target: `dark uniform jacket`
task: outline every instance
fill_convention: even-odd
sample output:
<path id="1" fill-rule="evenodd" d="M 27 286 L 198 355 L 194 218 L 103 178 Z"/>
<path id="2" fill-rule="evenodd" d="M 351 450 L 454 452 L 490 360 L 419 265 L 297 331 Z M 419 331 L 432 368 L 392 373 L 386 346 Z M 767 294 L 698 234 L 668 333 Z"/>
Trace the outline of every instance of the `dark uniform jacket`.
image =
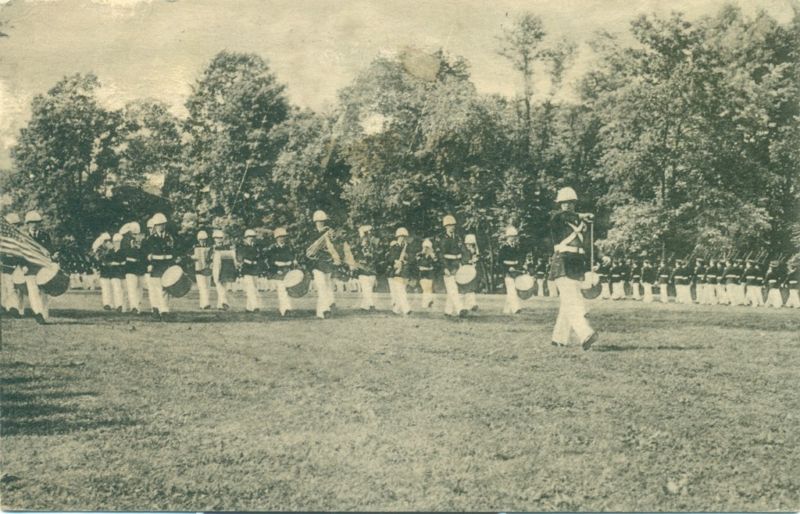
<path id="1" fill-rule="evenodd" d="M 147 263 L 146 261 L 146 257 L 141 246 L 136 245 L 131 241 L 124 241 L 122 251 L 125 258 L 125 274 L 131 274 L 139 276 L 143 276 L 146 272 Z"/>
<path id="2" fill-rule="evenodd" d="M 642 266 L 642 283 L 647 284 L 655 284 L 658 278 L 657 270 L 653 265 L 648 264 Z"/>
<path id="3" fill-rule="evenodd" d="M 409 278 L 411 275 L 413 256 L 407 241 L 401 245 L 395 241 L 390 245 L 387 257 L 388 265 L 387 274 L 392 277 L 398 277 Z M 399 273 L 395 262 L 402 258 L 402 265 L 400 268 Z M 405 254 L 403 254 L 405 249 Z"/>
<path id="4" fill-rule="evenodd" d="M 147 238 L 143 248 L 147 256 L 147 260 L 152 268 L 150 273 L 153 278 L 160 278 L 167 269 L 174 264 L 175 260 L 174 249 L 175 247 L 173 238 L 165 232 L 163 235 L 153 234 Z"/>
<path id="5" fill-rule="evenodd" d="M 419 274 L 419 278 L 433 280 L 437 269 L 438 261 L 435 252 L 431 251 L 428 255 L 423 250 L 416 255 L 415 260 Z"/>
<path id="6" fill-rule="evenodd" d="M 588 269 L 585 253 L 583 236 L 586 230 L 586 226 L 576 212 L 559 210 L 554 212 L 551 216 L 549 225 L 552 243 L 554 247 L 554 253 L 550 261 L 549 280 L 554 280 L 561 277 L 567 277 L 574 280 L 583 280 L 585 273 Z"/>
<path id="7" fill-rule="evenodd" d="M 672 269 L 668 263 L 663 263 L 665 264 L 660 265 L 658 269 L 658 284 L 669 284 L 672 276 Z"/>
<path id="8" fill-rule="evenodd" d="M 760 269 L 756 266 L 749 266 L 744 269 L 742 276 L 743 280 L 744 278 L 744 283 L 749 286 L 762 286 L 762 277 Z"/>
<path id="9" fill-rule="evenodd" d="M 800 289 L 800 267 L 796 267 L 796 268 L 788 270 L 784 283 L 784 287 L 795 290 Z"/>
<path id="10" fill-rule="evenodd" d="M 694 271 L 693 280 L 696 284 L 705 284 L 707 281 L 707 267 L 703 264 L 698 264 Z"/>
<path id="11" fill-rule="evenodd" d="M 723 274 L 723 283 L 727 285 L 738 284 L 740 280 L 742 270 L 738 268 L 735 264 L 725 266 Z"/>
<path id="12" fill-rule="evenodd" d="M 123 279 L 125 275 L 127 261 L 126 260 L 126 252 L 121 248 L 118 250 L 111 250 L 110 252 L 108 265 L 109 265 L 109 278 L 118 279 Z"/>
<path id="13" fill-rule="evenodd" d="M 357 275 L 377 276 L 379 254 L 378 241 L 369 236 L 368 238 L 363 238 L 351 246 L 353 256 L 359 267 L 356 270 Z"/>
<path id="14" fill-rule="evenodd" d="M 249 245 L 245 243 L 237 247 L 238 255 L 238 259 L 241 264 L 241 275 L 255 276 L 259 275 L 260 271 L 259 252 L 259 247 L 254 244 Z"/>
<path id="15" fill-rule="evenodd" d="M 101 279 L 107 279 L 112 278 L 113 273 L 112 270 L 111 262 L 113 258 L 114 250 L 101 245 L 96 252 L 97 270 Z"/>
<path id="16" fill-rule="evenodd" d="M 336 268 L 333 258 L 326 244 L 323 243 L 314 256 L 310 260 L 311 266 L 312 268 L 325 273 L 332 273 Z M 334 244 L 335 249 L 341 258 L 344 257 L 336 241 L 335 237 L 330 238 Z M 312 243 L 322 236 L 325 230 L 333 230 L 329 228 L 325 228 L 324 230 L 316 234 Z"/>
<path id="17" fill-rule="evenodd" d="M 453 274 L 457 271 L 461 264 L 465 249 L 459 236 L 455 232 L 452 236 L 444 235 L 438 240 L 438 249 L 437 253 L 443 270 L 446 270 Z"/>
<path id="18" fill-rule="evenodd" d="M 633 284 L 640 284 L 642 277 L 642 267 L 639 263 L 635 262 L 631 267 L 630 273 L 628 279 L 629 282 Z"/>
<path id="19" fill-rule="evenodd" d="M 672 282 L 676 285 L 690 285 L 690 271 L 689 266 L 685 264 L 677 265 L 672 274 Z"/>
<path id="20" fill-rule="evenodd" d="M 276 243 L 269 248 L 268 257 L 269 273 L 272 278 L 282 280 L 288 271 L 294 268 L 295 257 L 294 250 L 287 244 L 280 245 Z"/>
<path id="21" fill-rule="evenodd" d="M 764 277 L 764 285 L 768 286 L 770 289 L 775 288 L 779 288 L 785 280 L 785 275 L 780 268 L 770 267 L 767 271 Z"/>
<path id="22" fill-rule="evenodd" d="M 525 252 L 521 249 L 519 245 L 515 245 L 503 244 L 500 248 L 498 254 L 499 265 L 505 276 L 508 276 L 514 278 L 522 274 L 525 255 Z"/>

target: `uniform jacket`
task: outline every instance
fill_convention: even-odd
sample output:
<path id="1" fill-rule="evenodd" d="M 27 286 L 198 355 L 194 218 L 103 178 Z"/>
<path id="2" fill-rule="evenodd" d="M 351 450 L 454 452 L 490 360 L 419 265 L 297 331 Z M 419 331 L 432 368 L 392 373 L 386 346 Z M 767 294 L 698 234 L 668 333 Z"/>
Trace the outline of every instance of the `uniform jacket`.
<path id="1" fill-rule="evenodd" d="M 440 237 L 438 241 L 438 248 L 437 252 L 443 270 L 447 270 L 452 274 L 456 272 L 460 266 L 465 249 L 460 237 L 455 233 L 451 236 L 445 234 Z"/>
<path id="2" fill-rule="evenodd" d="M 498 263 L 504 275 L 514 278 L 523 272 L 525 253 L 518 244 L 513 246 L 506 243 L 501 246 L 498 253 Z"/>
<path id="3" fill-rule="evenodd" d="M 241 275 L 256 276 L 260 274 L 259 247 L 254 244 L 251 245 L 244 243 L 237 247 L 237 258 L 241 266 Z"/>
<path id="4" fill-rule="evenodd" d="M 143 247 L 146 253 L 148 262 L 152 267 L 151 272 L 151 276 L 155 278 L 160 278 L 167 269 L 175 263 L 175 246 L 173 238 L 165 232 L 163 235 L 154 234 L 148 237 Z"/>
<path id="5" fill-rule="evenodd" d="M 559 210 L 551 214 L 549 225 L 552 243 L 554 247 L 554 252 L 550 262 L 549 279 L 554 280 L 561 277 L 566 277 L 576 280 L 583 280 L 585 273 L 588 269 L 585 246 L 584 235 L 586 231 L 586 224 L 581 221 L 579 215 L 572 211 L 565 211 Z"/>
<path id="6" fill-rule="evenodd" d="M 286 242 L 282 245 L 275 243 L 270 248 L 268 252 L 268 262 L 270 277 L 282 280 L 286 273 L 294 268 L 294 263 L 296 259 L 294 251 Z"/>

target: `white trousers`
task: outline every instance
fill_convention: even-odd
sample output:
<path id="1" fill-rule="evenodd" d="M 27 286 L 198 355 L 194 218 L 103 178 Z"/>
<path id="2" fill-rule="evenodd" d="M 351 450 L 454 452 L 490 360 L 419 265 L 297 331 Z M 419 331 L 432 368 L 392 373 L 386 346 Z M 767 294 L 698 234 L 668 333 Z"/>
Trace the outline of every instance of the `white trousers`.
<path id="1" fill-rule="evenodd" d="M 543 279 L 536 279 L 537 283 L 537 296 L 544 296 L 544 288 L 545 280 Z"/>
<path id="2" fill-rule="evenodd" d="M 604 281 L 601 285 L 601 298 L 604 299 L 609 299 L 612 297 L 611 294 L 610 283 Z"/>
<path id="3" fill-rule="evenodd" d="M 625 298 L 624 286 L 624 282 L 620 281 L 613 283 L 612 294 L 612 299 L 616 299 L 616 300 Z"/>
<path id="4" fill-rule="evenodd" d="M 274 285 L 277 291 L 279 313 L 283 315 L 292 309 L 291 299 L 287 291 L 285 286 L 281 280 L 275 280 Z"/>
<path id="5" fill-rule="evenodd" d="M 408 314 L 411 310 L 408 302 L 406 286 L 408 281 L 403 277 L 390 277 L 388 281 L 392 300 L 392 309 L 395 314 Z"/>
<path id="6" fill-rule="evenodd" d="M 463 309 L 463 307 L 457 284 L 454 275 L 446 275 L 443 277 L 446 291 L 446 296 L 445 315 L 458 315 Z"/>
<path id="7" fill-rule="evenodd" d="M 795 308 L 800 308 L 800 295 L 798 289 L 789 289 L 789 295 L 787 300 L 785 304 L 786 307 Z"/>
<path id="8" fill-rule="evenodd" d="M 48 295 L 39 289 L 35 275 L 26 275 L 25 277 L 30 306 L 34 314 L 41 314 L 46 320 L 49 316 L 49 299 Z"/>
<path id="9" fill-rule="evenodd" d="M 112 290 L 111 279 L 107 278 L 100 278 L 101 300 L 104 308 L 105 306 L 113 307 L 113 294 Z"/>
<path id="10" fill-rule="evenodd" d="M 503 311 L 504 314 L 516 314 L 520 309 L 520 300 L 516 288 L 514 278 L 505 275 L 504 282 L 506 290 L 506 299 Z"/>
<path id="11" fill-rule="evenodd" d="M 242 283 L 246 296 L 246 311 L 253 311 L 257 309 L 261 310 L 262 306 L 256 283 L 256 277 L 252 275 L 246 275 L 242 277 Z"/>
<path id="12" fill-rule="evenodd" d="M 717 300 L 717 304 L 726 305 L 730 304 L 730 301 L 728 297 L 726 289 L 724 284 L 716 284 L 715 288 Z"/>
<path id="13" fill-rule="evenodd" d="M 421 301 L 421 306 L 423 310 L 430 308 L 433 304 L 434 299 L 433 292 L 433 279 L 420 279 L 419 283 L 422 290 Z"/>
<path id="14" fill-rule="evenodd" d="M 690 285 L 682 285 L 678 284 L 676 287 L 676 303 L 685 304 L 692 304 L 691 292 Z"/>
<path id="15" fill-rule="evenodd" d="M 556 281 L 560 298 L 560 306 L 552 337 L 553 341 L 564 345 L 569 344 L 570 336 L 573 331 L 581 343 L 592 335 L 593 331 L 585 316 L 584 299 L 580 287 L 582 282 L 565 277 L 559 277 Z"/>
<path id="16" fill-rule="evenodd" d="M 127 290 L 129 307 L 131 310 L 135 309 L 139 312 L 141 309 L 142 285 L 142 280 L 140 276 L 133 274 L 126 274 L 125 278 Z"/>
<path id="17" fill-rule="evenodd" d="M 167 294 L 164 292 L 161 281 L 161 277 L 153 277 L 151 276 L 148 283 L 149 289 L 148 294 L 150 298 L 151 306 L 157 309 L 161 313 L 169 313 L 169 308 Z"/>
<path id="18" fill-rule="evenodd" d="M 640 283 L 636 282 L 632 283 L 631 284 L 632 294 L 632 298 L 635 300 L 639 300 L 641 299 L 640 290 Z"/>
<path id="19" fill-rule="evenodd" d="M 314 282 L 317 293 L 317 299 L 316 316 L 320 318 L 324 318 L 324 313 L 329 312 L 334 301 L 333 283 L 330 273 L 325 273 L 319 270 L 314 269 L 312 272 Z"/>
<path id="20" fill-rule="evenodd" d="M 653 284 L 643 283 L 643 302 L 648 303 L 652 303 L 654 299 L 653 292 Z"/>
<path id="21" fill-rule="evenodd" d="M 548 296 L 550 297 L 554 297 L 559 296 L 558 284 L 556 281 L 548 280 Z"/>
<path id="22" fill-rule="evenodd" d="M 768 292 L 766 306 L 775 308 L 779 308 L 783 306 L 783 301 L 780 289 L 776 288 L 770 288 Z"/>
<path id="23" fill-rule="evenodd" d="M 210 276 L 205 275 L 197 273 L 196 278 L 199 295 L 199 306 L 202 310 L 210 306 Z"/>
<path id="24" fill-rule="evenodd" d="M 220 309 L 225 305 L 229 305 L 227 294 L 227 290 L 230 285 L 229 283 L 220 281 L 221 282 L 215 282 L 215 287 L 217 295 L 217 308 Z"/>
<path id="25" fill-rule="evenodd" d="M 124 312 L 126 311 L 125 296 L 125 279 L 121 278 L 111 278 L 111 284 L 113 299 L 113 308 L 120 308 Z"/>
<path id="26" fill-rule="evenodd" d="M 659 284 L 659 299 L 661 303 L 669 303 L 669 297 L 668 288 L 669 288 L 668 284 Z"/>
<path id="27" fill-rule="evenodd" d="M 761 288 L 760 286 L 746 286 L 746 298 L 745 305 L 750 305 L 754 307 L 759 307 L 764 306 L 763 298 Z"/>
<path id="28" fill-rule="evenodd" d="M 376 276 L 372 275 L 358 275 L 358 282 L 361 294 L 361 303 L 360 308 L 364 310 L 368 310 L 371 308 L 375 307 L 374 296 L 373 291 L 376 280 Z"/>
<path id="29" fill-rule="evenodd" d="M 2 295 L 2 306 L 7 310 L 12 308 L 17 310 L 22 314 L 23 308 L 21 305 L 21 299 L 19 293 L 14 286 L 12 276 L 10 273 L 2 273 L 2 277 L 0 277 L 2 288 L 0 291 L 0 295 Z"/>
<path id="30" fill-rule="evenodd" d="M 740 284 L 727 284 L 726 289 L 727 295 L 731 305 L 745 305 L 745 297 L 744 286 Z"/>

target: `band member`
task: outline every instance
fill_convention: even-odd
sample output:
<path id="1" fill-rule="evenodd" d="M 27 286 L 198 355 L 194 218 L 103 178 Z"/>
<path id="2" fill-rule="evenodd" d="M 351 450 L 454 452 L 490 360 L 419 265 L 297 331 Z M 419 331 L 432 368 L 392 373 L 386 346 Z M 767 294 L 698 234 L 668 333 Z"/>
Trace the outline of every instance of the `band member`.
<path id="1" fill-rule="evenodd" d="M 411 311 L 408 301 L 406 288 L 411 269 L 411 255 L 407 240 L 409 233 L 403 226 L 397 229 L 395 234 L 396 238 L 390 245 L 388 255 L 389 265 L 389 269 L 387 274 L 389 278 L 389 286 L 392 302 L 392 309 L 395 314 L 409 315 Z"/>
<path id="2" fill-rule="evenodd" d="M 36 321 L 41 324 L 45 323 L 49 316 L 49 297 L 45 292 L 40 290 L 36 279 L 36 275 L 41 268 L 41 266 L 27 262 L 23 267 L 25 274 L 25 279 L 30 306 L 34 314 Z M 53 250 L 51 240 L 48 234 L 41 230 L 40 227 L 42 220 L 41 215 L 35 211 L 29 211 L 25 216 L 25 223 L 29 236 L 52 254 Z"/>
<path id="3" fill-rule="evenodd" d="M 341 266 L 341 256 L 334 243 L 332 230 L 327 225 L 329 218 L 323 210 L 317 210 L 312 217 L 318 237 L 307 250 L 306 255 L 311 261 L 313 278 L 317 294 L 317 301 L 316 316 L 321 319 L 330 318 L 332 307 L 335 301 L 333 287 L 332 274 L 336 267 Z"/>
<path id="4" fill-rule="evenodd" d="M 462 264 L 473 265 L 479 274 L 480 266 L 480 254 L 478 249 L 476 236 L 473 234 L 466 234 L 464 241 L 464 249 L 462 255 Z M 475 311 L 479 310 L 478 309 L 475 290 L 464 294 L 464 308 L 468 310 Z M 480 273 L 476 278 L 476 283 L 479 281 Z"/>
<path id="5" fill-rule="evenodd" d="M 498 254 L 498 259 L 501 270 L 504 276 L 504 281 L 506 292 L 506 299 L 503 310 L 503 314 L 516 314 L 520 312 L 521 308 L 518 294 L 515 283 L 515 278 L 523 273 L 524 258 L 525 256 L 518 243 L 518 232 L 515 227 L 510 226 L 505 229 L 505 242 L 500 248 Z"/>
<path id="6" fill-rule="evenodd" d="M 537 257 L 533 266 L 533 273 L 536 279 L 537 283 L 537 296 L 544 296 L 546 279 L 547 275 L 548 269 L 547 263 L 545 259 L 541 257 Z"/>
<path id="7" fill-rule="evenodd" d="M 672 274 L 671 281 L 675 284 L 676 292 L 676 303 L 685 304 L 692 304 L 691 293 L 690 274 L 688 266 L 684 259 L 678 259 Z"/>
<path id="8" fill-rule="evenodd" d="M 780 262 L 776 260 L 770 262 L 764 277 L 764 285 L 768 288 L 766 306 L 770 307 L 779 308 L 783 306 L 783 300 L 781 294 L 780 287 L 785 279 L 784 274 L 780 268 Z"/>
<path id="9" fill-rule="evenodd" d="M 20 317 L 24 311 L 21 293 L 14 285 L 13 274 L 16 270 L 22 266 L 23 259 L 8 256 L 4 256 L 2 260 L 2 290 L 0 293 L 2 296 L 2 305 L 5 311 L 10 315 L 14 317 Z M 5 217 L 5 221 L 18 231 L 23 223 L 17 213 L 8 213 Z"/>
<path id="10" fill-rule="evenodd" d="M 657 270 L 651 263 L 650 259 L 645 258 L 642 265 L 643 302 L 648 303 L 652 303 L 654 298 L 653 295 L 653 289 L 658 280 L 658 275 Z"/>
<path id="11" fill-rule="evenodd" d="M 420 286 L 422 290 L 421 303 L 422 309 L 431 309 L 434 303 L 433 290 L 433 282 L 435 275 L 438 260 L 434 250 L 433 244 L 430 239 L 423 239 L 421 251 L 417 254 L 416 259 Z"/>
<path id="12" fill-rule="evenodd" d="M 763 306 L 762 286 L 762 273 L 755 261 L 747 258 L 745 267 L 742 273 L 742 277 L 745 287 L 745 300 L 744 305 L 749 305 L 755 307 L 759 307 Z"/>
<path id="13" fill-rule="evenodd" d="M 740 264 L 742 259 L 736 259 L 727 266 L 725 272 L 725 287 L 727 297 L 731 305 L 744 305 L 745 298 L 743 285 L 741 283 L 743 270 Z"/>
<path id="14" fill-rule="evenodd" d="M 212 231 L 212 237 L 214 241 L 211 253 L 212 259 L 212 276 L 217 294 L 217 309 L 228 311 L 230 307 L 227 296 L 227 291 L 230 286 L 237 278 L 235 259 L 236 252 L 234 246 L 228 241 L 224 232 L 218 228 Z"/>
<path id="15" fill-rule="evenodd" d="M 718 280 L 716 263 L 712 258 L 709 263 L 705 273 L 706 283 L 705 290 L 706 288 L 705 303 L 709 305 L 717 305 L 717 284 Z"/>
<path id="16" fill-rule="evenodd" d="M 259 274 L 259 251 L 255 243 L 256 232 L 251 229 L 247 229 L 244 234 L 243 245 L 237 248 L 238 258 L 240 265 L 243 286 L 246 296 L 246 312 L 259 312 L 261 309 L 261 302 L 256 284 L 256 281 Z"/>
<path id="17" fill-rule="evenodd" d="M 628 277 L 628 280 L 631 286 L 632 296 L 633 300 L 641 300 L 640 290 L 642 275 L 642 267 L 641 262 L 637 259 L 633 259 L 630 268 L 630 273 Z"/>
<path id="18" fill-rule="evenodd" d="M 162 286 L 161 279 L 164 273 L 175 261 L 175 244 L 173 238 L 166 232 L 167 217 L 161 213 L 157 213 L 151 219 L 153 226 L 153 234 L 147 238 L 143 246 L 145 250 L 150 273 L 149 284 L 152 310 L 155 316 L 162 319 L 169 313 L 168 297 Z"/>
<path id="19" fill-rule="evenodd" d="M 698 257 L 695 262 L 695 266 L 692 275 L 692 281 L 695 285 L 696 299 L 695 303 L 703 304 L 707 303 L 707 269 L 702 258 Z"/>
<path id="20" fill-rule="evenodd" d="M 569 344 L 571 332 L 576 334 L 584 350 L 589 350 L 599 337 L 588 323 L 581 288 L 588 267 L 586 262 L 585 239 L 587 224 L 593 222 L 593 214 L 580 214 L 575 212 L 576 194 L 572 188 L 567 187 L 559 190 L 556 201 L 560 209 L 551 215 L 550 228 L 554 251 L 549 277 L 557 283 L 560 299 L 560 307 L 551 342 L 556 346 L 565 346 Z"/>
<path id="21" fill-rule="evenodd" d="M 152 284 L 152 277 L 151 275 L 152 265 L 147 258 L 148 251 L 147 246 L 149 240 L 155 233 L 153 222 L 154 217 L 149 217 L 146 223 L 146 235 L 142 244 L 142 248 L 146 264 L 144 279 L 144 285 L 147 290 L 148 300 L 151 307 L 151 311 L 156 314 L 158 309 L 159 301 L 151 284 Z"/>
<path id="22" fill-rule="evenodd" d="M 195 275 L 199 294 L 199 307 L 204 310 L 208 310 L 211 308 L 210 303 L 210 283 L 212 271 L 211 268 L 211 248 L 208 243 L 208 235 L 206 231 L 200 230 L 197 235 L 197 243 L 193 250 L 192 259 L 194 262 Z"/>
<path id="23" fill-rule="evenodd" d="M 614 300 L 620 300 L 625 298 L 624 283 L 627 276 L 626 270 L 624 264 L 624 260 L 621 258 L 616 258 L 611 270 L 611 279 L 612 293 L 611 298 Z"/>
<path id="24" fill-rule="evenodd" d="M 374 293 L 373 293 L 377 278 L 378 243 L 371 235 L 372 227 L 369 225 L 363 225 L 358 228 L 359 240 L 351 249 L 353 260 L 351 264 L 351 272 L 357 276 L 361 297 L 361 302 L 360 309 L 367 311 L 375 311 Z"/>
<path id="25" fill-rule="evenodd" d="M 446 291 L 447 298 L 445 308 L 445 315 L 450 316 L 459 316 L 463 317 L 467 315 L 467 311 L 464 309 L 455 278 L 455 274 L 460 266 L 463 253 L 463 246 L 461 240 L 456 234 L 456 219 L 451 215 L 446 215 L 443 219 L 443 225 L 445 229 L 445 234 L 438 240 L 438 249 L 437 253 L 440 258 L 441 267 L 443 271 L 443 279 Z"/>
<path id="26" fill-rule="evenodd" d="M 784 287 L 788 288 L 789 295 L 787 300 L 785 306 L 791 308 L 800 308 L 800 296 L 799 292 L 800 286 L 800 264 L 797 260 L 790 262 L 784 283 Z"/>
<path id="27" fill-rule="evenodd" d="M 601 286 L 601 293 L 600 297 L 603 299 L 611 299 L 612 297 L 611 291 L 612 269 L 614 265 L 613 260 L 608 256 L 603 256 L 598 266 L 597 273 Z"/>
<path id="28" fill-rule="evenodd" d="M 101 294 L 102 309 L 108 311 L 112 310 L 113 298 L 111 282 L 111 276 L 112 274 L 110 262 L 112 257 L 113 247 L 110 234 L 103 232 L 94 242 L 92 246 L 93 255 L 96 265 L 96 271 L 99 277 L 99 282 Z"/>
<path id="29" fill-rule="evenodd" d="M 717 282 L 715 290 L 716 293 L 717 303 L 723 305 L 727 305 L 730 303 L 727 296 L 725 286 L 725 272 L 726 266 L 722 259 L 721 259 L 716 262 L 715 271 L 716 282 Z"/>
<path id="30" fill-rule="evenodd" d="M 280 316 L 286 316 L 291 312 L 292 308 L 291 299 L 288 294 L 285 286 L 283 280 L 287 272 L 298 266 L 298 263 L 293 250 L 286 242 L 287 236 L 287 229 L 280 227 L 275 229 L 273 234 L 276 240 L 275 244 L 268 250 L 268 266 L 270 274 L 277 291 L 278 301 L 278 308 Z"/>
<path id="31" fill-rule="evenodd" d="M 127 291 L 129 308 L 131 313 L 138 314 L 141 310 L 141 300 L 143 292 L 144 275 L 146 270 L 146 257 L 143 252 L 142 247 L 142 243 L 143 237 L 139 223 L 135 222 L 130 222 L 122 227 L 121 232 L 123 235 L 122 248 L 125 259 L 125 283 Z"/>
<path id="32" fill-rule="evenodd" d="M 126 312 L 125 297 L 125 279 L 126 257 L 125 253 L 122 247 L 123 236 L 119 233 L 115 233 L 112 238 L 112 242 L 113 250 L 111 251 L 109 264 L 110 268 L 109 274 L 110 278 L 113 302 L 112 306 L 118 312 Z"/>
<path id="33" fill-rule="evenodd" d="M 662 259 L 657 273 L 658 277 L 659 291 L 659 299 L 661 303 L 669 303 L 669 291 L 668 291 L 672 276 L 672 268 L 666 259 Z"/>

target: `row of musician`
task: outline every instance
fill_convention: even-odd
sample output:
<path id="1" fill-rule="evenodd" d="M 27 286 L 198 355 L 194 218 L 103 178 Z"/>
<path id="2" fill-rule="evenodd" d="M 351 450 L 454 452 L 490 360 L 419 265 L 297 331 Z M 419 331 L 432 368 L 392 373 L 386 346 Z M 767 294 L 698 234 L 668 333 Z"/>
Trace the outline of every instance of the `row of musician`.
<path id="1" fill-rule="evenodd" d="M 257 244 L 255 231 L 247 230 L 241 243 L 235 246 L 221 229 L 212 230 L 211 240 L 205 231 L 198 232 L 196 244 L 189 256 L 176 256 L 174 239 L 165 231 L 166 217 L 159 213 L 148 220 L 146 235 L 137 222 L 126 223 L 116 234 L 103 233 L 92 245 L 91 261 L 99 279 L 103 309 L 140 313 L 144 289 L 148 295 L 153 315 L 162 316 L 169 311 L 168 298 L 186 296 L 193 280 L 198 288 L 200 309 L 210 309 L 210 291 L 213 286 L 217 294 L 217 309 L 229 310 L 228 292 L 234 283 L 240 284 L 246 295 L 246 310 L 253 313 L 263 308 L 258 290 L 263 278 L 269 279 L 276 288 L 281 316 L 292 312 L 291 298 L 305 296 L 312 280 L 317 293 L 317 317 L 329 318 L 334 299 L 334 282 L 353 281 L 361 295 L 361 309 L 375 310 L 374 291 L 378 274 L 387 276 L 393 312 L 406 315 L 412 311 L 406 293 L 409 282 L 418 283 L 422 292 L 421 305 L 423 309 L 433 308 L 433 279 L 442 277 L 447 294 L 445 315 L 462 316 L 477 308 L 476 294 L 483 264 L 475 235 L 457 236 L 454 216 L 443 218 L 444 233 L 436 238 L 424 239 L 419 251 L 411 251 L 406 228 L 398 228 L 387 246 L 372 236 L 372 227 L 365 225 L 358 228 L 358 240 L 350 244 L 341 233 L 327 227 L 328 216 L 320 210 L 312 217 L 320 236 L 301 254 L 289 243 L 286 228 L 274 230 L 275 243 L 268 247 Z M 662 303 L 674 296 L 676 303 L 687 303 L 800 307 L 797 264 L 791 262 L 788 268 L 773 260 L 764 272 L 754 260 L 709 261 L 680 259 L 654 266 L 649 259 L 624 259 L 615 261 L 605 256 L 594 268 L 600 280 L 596 288 L 585 291 L 585 296 L 615 299 L 629 298 L 651 302 L 656 295 Z M 496 261 L 507 293 L 503 313 L 514 314 L 521 310 L 520 300 L 539 294 L 558 295 L 554 283 L 547 281 L 548 261 L 542 258 L 535 259 L 519 245 L 517 229 L 508 227 Z"/>

